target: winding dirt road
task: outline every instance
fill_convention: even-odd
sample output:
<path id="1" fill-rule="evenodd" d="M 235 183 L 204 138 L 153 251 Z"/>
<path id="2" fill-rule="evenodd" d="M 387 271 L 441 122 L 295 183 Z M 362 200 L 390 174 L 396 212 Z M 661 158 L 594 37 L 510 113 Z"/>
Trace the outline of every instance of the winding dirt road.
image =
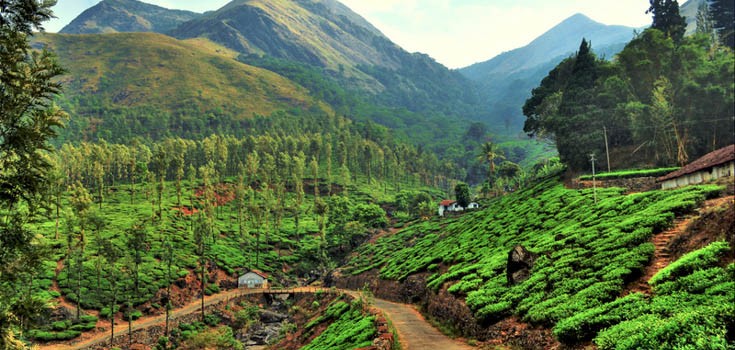
<path id="1" fill-rule="evenodd" d="M 395 303 L 373 297 L 373 306 L 382 311 L 395 327 L 403 350 L 420 350 L 431 349 L 454 350 L 468 350 L 473 348 L 459 341 L 449 338 L 430 325 L 413 306 Z M 38 346 L 42 350 L 73 350 L 82 349 L 108 342 L 110 337 L 110 332 L 99 332 L 84 337 L 81 341 L 71 344 L 55 344 Z M 205 297 L 206 306 L 247 294 L 254 294 L 263 293 L 265 290 L 232 290 Z M 165 321 L 165 315 L 144 317 L 133 322 L 132 327 L 133 331 L 159 325 L 163 325 Z M 171 316 L 173 318 L 199 312 L 201 305 L 201 300 L 195 300 L 183 307 L 172 311 Z M 123 336 L 128 333 L 127 323 L 117 321 L 116 326 L 115 337 Z M 332 289 L 305 287 L 291 290 L 287 292 L 306 293 L 313 293 L 320 290 L 327 292 Z M 344 290 L 336 290 L 356 297 L 360 296 L 360 292 Z"/>
<path id="2" fill-rule="evenodd" d="M 395 303 L 379 299 L 373 299 L 373 305 L 385 313 L 388 319 L 392 322 L 398 333 L 398 338 L 403 350 L 422 350 L 431 349 L 454 350 L 468 350 L 473 348 L 457 340 L 452 339 L 441 333 L 427 322 L 414 306 L 410 305 Z"/>

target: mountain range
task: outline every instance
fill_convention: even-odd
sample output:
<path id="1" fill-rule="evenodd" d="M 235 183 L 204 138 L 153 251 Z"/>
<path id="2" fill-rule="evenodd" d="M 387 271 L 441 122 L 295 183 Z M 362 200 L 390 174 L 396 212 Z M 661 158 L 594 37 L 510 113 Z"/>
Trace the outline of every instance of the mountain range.
<path id="1" fill-rule="evenodd" d="M 359 118 L 367 118 L 392 127 L 398 125 L 408 129 L 417 126 L 416 121 L 443 116 L 467 125 L 463 120 L 479 120 L 488 124 L 494 133 L 513 135 L 521 129 L 524 119 L 520 108 L 530 92 L 559 61 L 575 52 L 582 38 L 591 41 L 594 52 L 600 57 L 612 59 L 634 35 L 636 28 L 600 24 L 581 14 L 571 16 L 525 46 L 458 70 L 450 70 L 425 54 L 407 52 L 393 42 L 365 19 L 336 0 L 234 0 L 221 8 L 201 14 L 168 9 L 134 0 L 104 0 L 84 12 L 60 31 L 65 34 L 98 34 L 96 41 L 112 41 L 107 47 L 113 48 L 119 38 L 105 33 L 124 32 L 154 32 L 185 41 L 195 40 L 217 46 L 220 52 L 227 51 L 240 67 L 260 67 L 273 72 L 301 86 L 312 99 L 326 101 L 337 112 Z M 72 47 L 80 51 L 62 50 L 60 54 L 72 71 L 81 71 L 75 67 L 78 61 L 68 58 L 87 51 L 84 40 Z M 682 6 L 682 14 L 695 13 L 700 0 L 690 0 Z M 209 91 L 210 86 L 198 86 L 192 90 Z M 121 55 L 135 50 L 133 46 L 124 51 L 116 50 Z M 297 98 L 281 98 L 277 100 L 304 100 L 303 96 Z M 151 45 L 151 36 L 140 42 Z M 264 111 L 247 110 L 245 114 L 260 113 Z M 180 67 L 194 76 L 196 72 Z M 159 36 L 155 40 L 170 40 Z M 264 103 L 273 107 L 279 103 Z"/>
<path id="2" fill-rule="evenodd" d="M 99 33 L 115 31 L 156 31 L 179 39 L 204 38 L 240 53 L 240 61 L 262 66 L 293 79 L 294 63 L 312 72 L 317 72 L 331 84 L 353 95 L 360 96 L 363 102 L 394 108 L 404 108 L 414 112 L 436 112 L 455 116 L 464 116 L 480 109 L 474 89 L 462 75 L 445 67 L 426 55 L 407 52 L 390 40 L 363 18 L 339 2 L 332 0 L 235 0 L 221 8 L 172 25 L 135 29 L 135 23 L 144 22 L 147 14 L 155 12 L 146 8 L 147 4 L 134 0 L 104 0 L 63 29 L 63 33 L 87 33 L 91 27 Z M 160 13 L 157 17 L 182 19 L 176 11 Z M 110 28 L 91 25 L 104 22 L 109 24 Z M 279 65 L 273 65 L 273 60 L 279 60 Z M 349 106 L 347 114 L 355 111 Z M 155 11 L 165 11 L 157 7 Z"/>

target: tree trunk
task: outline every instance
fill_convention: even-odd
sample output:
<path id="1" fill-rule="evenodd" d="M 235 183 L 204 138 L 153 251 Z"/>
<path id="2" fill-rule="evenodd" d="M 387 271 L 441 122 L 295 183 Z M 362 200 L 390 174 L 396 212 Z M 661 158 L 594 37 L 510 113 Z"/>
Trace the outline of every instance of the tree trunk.
<path id="1" fill-rule="evenodd" d="M 205 288 L 206 284 L 205 273 L 205 263 L 203 258 L 202 257 L 201 266 L 201 321 L 204 322 L 205 312 Z"/>

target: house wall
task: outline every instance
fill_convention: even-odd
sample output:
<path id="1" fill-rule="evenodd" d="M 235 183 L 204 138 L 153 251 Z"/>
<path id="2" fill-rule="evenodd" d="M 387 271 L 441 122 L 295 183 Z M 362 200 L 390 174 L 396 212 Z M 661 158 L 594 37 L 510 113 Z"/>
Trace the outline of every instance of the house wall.
<path id="1" fill-rule="evenodd" d="M 668 180 L 661 183 L 661 189 L 670 189 L 690 185 L 698 184 L 715 180 L 719 178 L 731 176 L 735 176 L 735 160 L 727 163 L 716 166 L 712 168 L 685 175 L 677 178 Z"/>
<path id="2" fill-rule="evenodd" d="M 238 278 L 238 287 L 257 288 L 268 288 L 267 280 L 255 273 L 250 272 L 243 275 Z"/>

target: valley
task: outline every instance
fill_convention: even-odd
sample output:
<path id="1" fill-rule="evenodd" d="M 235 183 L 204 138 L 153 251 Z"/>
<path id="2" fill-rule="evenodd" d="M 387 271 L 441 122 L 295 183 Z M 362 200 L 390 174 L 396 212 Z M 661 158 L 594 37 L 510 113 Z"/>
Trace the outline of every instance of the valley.
<path id="1" fill-rule="evenodd" d="M 10 0 L 0 6 L 0 349 L 364 349 L 729 349 L 735 346 L 735 109 L 735 76 L 730 2 L 650 0 L 651 26 L 640 28 L 603 24 L 577 12 L 528 44 L 469 67 L 451 70 L 424 53 L 406 51 L 370 22 L 337 0 L 236 0 L 203 13 L 171 9 L 135 0 L 102 0 L 81 13 L 58 33 L 44 33 L 41 26 L 53 16 L 54 1 Z"/>

